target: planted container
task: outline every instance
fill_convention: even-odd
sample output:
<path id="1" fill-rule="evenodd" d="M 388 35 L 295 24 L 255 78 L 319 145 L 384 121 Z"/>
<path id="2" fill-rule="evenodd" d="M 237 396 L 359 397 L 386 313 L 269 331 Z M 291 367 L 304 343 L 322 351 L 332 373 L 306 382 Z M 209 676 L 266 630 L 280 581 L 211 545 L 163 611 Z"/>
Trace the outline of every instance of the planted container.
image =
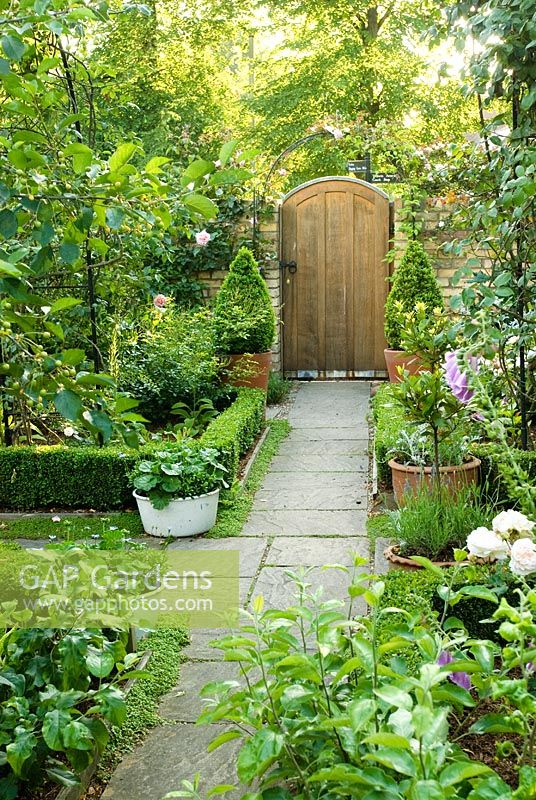
<path id="1" fill-rule="evenodd" d="M 166 450 L 156 451 L 137 463 L 132 475 L 134 494 L 145 532 L 149 535 L 163 537 L 185 537 L 205 533 L 213 527 L 216 521 L 220 488 L 228 485 L 225 481 L 226 468 L 219 462 L 219 452 L 213 448 L 203 448 L 194 440 L 180 442 Z"/>
<path id="2" fill-rule="evenodd" d="M 388 463 L 391 469 L 394 495 L 399 506 L 404 506 L 404 496 L 408 493 L 417 494 L 424 485 L 432 491 L 434 486 L 434 470 L 430 465 L 426 467 L 402 464 L 392 458 Z M 474 457 L 460 465 L 444 466 L 439 467 L 440 480 L 441 486 L 446 488 L 454 496 L 459 492 L 461 488 L 478 484 L 479 476 L 480 460 Z"/>
<path id="3" fill-rule="evenodd" d="M 193 536 L 207 532 L 215 525 L 218 507 L 220 488 L 210 492 L 195 497 L 172 499 L 164 509 L 157 509 L 153 506 L 149 497 L 133 492 L 138 508 L 145 533 L 149 535 L 160 537 L 184 537 Z"/>
<path id="4" fill-rule="evenodd" d="M 218 349 L 222 355 L 225 381 L 234 385 L 267 390 L 271 360 L 271 348 L 276 334 L 276 321 L 271 299 L 264 279 L 252 252 L 243 246 L 230 266 L 229 271 L 218 293 L 214 308 L 214 331 Z"/>

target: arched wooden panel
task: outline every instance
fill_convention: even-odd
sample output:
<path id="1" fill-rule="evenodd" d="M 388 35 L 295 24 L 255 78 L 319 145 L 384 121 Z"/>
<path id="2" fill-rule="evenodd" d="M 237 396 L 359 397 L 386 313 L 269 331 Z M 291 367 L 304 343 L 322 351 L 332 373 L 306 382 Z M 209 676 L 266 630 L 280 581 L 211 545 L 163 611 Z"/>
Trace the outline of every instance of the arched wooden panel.
<path id="1" fill-rule="evenodd" d="M 300 377 L 347 377 L 373 375 L 385 371 L 383 352 L 385 345 L 383 330 L 384 305 L 388 289 L 389 264 L 386 258 L 389 247 L 389 200 L 383 191 L 356 179 L 346 178 L 323 178 L 298 187 L 285 198 L 281 210 L 281 263 L 296 262 L 296 272 L 284 266 L 282 270 L 283 291 L 283 362 L 285 374 Z"/>

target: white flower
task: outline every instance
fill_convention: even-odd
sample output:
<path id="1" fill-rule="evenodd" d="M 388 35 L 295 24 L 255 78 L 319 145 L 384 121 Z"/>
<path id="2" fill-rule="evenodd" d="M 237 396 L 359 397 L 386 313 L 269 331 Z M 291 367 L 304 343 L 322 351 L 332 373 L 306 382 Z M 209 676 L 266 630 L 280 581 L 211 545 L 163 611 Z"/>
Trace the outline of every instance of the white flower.
<path id="1" fill-rule="evenodd" d="M 61 522 L 61 517 L 59 516 L 53 516 L 51 520 L 52 522 L 57 523 Z"/>
<path id="2" fill-rule="evenodd" d="M 63 432 L 66 437 L 70 437 L 74 436 L 76 432 L 74 428 L 71 426 L 66 426 L 63 431 Z"/>
<path id="3" fill-rule="evenodd" d="M 494 532 L 484 527 L 479 527 L 471 532 L 467 539 L 467 548 L 470 555 L 480 558 L 488 558 L 494 560 L 503 560 L 507 558 L 508 554 L 508 544 Z"/>
<path id="4" fill-rule="evenodd" d="M 499 513 L 492 521 L 492 525 L 493 529 L 496 533 L 504 538 L 509 539 L 512 533 L 525 534 L 531 534 L 536 524 L 528 519 L 525 515 L 517 511 L 511 509 Z"/>
<path id="5" fill-rule="evenodd" d="M 532 573 L 536 572 L 536 544 L 532 539 L 526 538 L 521 538 L 514 542 L 511 549 L 510 568 L 513 573 L 520 576 L 526 576 Z"/>

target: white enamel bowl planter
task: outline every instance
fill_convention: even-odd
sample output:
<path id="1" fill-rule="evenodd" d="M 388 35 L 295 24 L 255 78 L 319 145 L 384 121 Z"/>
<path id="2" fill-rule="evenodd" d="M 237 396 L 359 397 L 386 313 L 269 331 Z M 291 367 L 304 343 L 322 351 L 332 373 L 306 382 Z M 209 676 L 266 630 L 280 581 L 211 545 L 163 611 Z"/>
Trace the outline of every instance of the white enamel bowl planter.
<path id="1" fill-rule="evenodd" d="M 220 489 L 212 490 L 212 492 L 193 497 L 172 499 L 164 509 L 155 509 L 148 497 L 133 492 L 145 532 L 149 535 L 165 538 L 170 537 L 188 537 L 207 532 L 215 525 L 217 513 Z"/>

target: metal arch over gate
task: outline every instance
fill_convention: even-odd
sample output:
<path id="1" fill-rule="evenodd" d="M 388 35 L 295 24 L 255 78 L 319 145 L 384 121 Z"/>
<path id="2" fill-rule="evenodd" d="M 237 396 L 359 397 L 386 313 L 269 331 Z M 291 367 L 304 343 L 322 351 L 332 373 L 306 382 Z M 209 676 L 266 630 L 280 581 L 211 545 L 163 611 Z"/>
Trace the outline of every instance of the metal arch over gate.
<path id="1" fill-rule="evenodd" d="M 303 184 L 286 195 L 280 210 L 280 256 L 283 307 L 282 314 L 283 370 L 288 377 L 329 379 L 334 378 L 373 377 L 385 375 L 384 348 L 384 305 L 388 290 L 389 263 L 386 257 L 389 249 L 390 205 L 388 196 L 379 188 L 358 179 L 343 177 L 326 177 Z"/>

